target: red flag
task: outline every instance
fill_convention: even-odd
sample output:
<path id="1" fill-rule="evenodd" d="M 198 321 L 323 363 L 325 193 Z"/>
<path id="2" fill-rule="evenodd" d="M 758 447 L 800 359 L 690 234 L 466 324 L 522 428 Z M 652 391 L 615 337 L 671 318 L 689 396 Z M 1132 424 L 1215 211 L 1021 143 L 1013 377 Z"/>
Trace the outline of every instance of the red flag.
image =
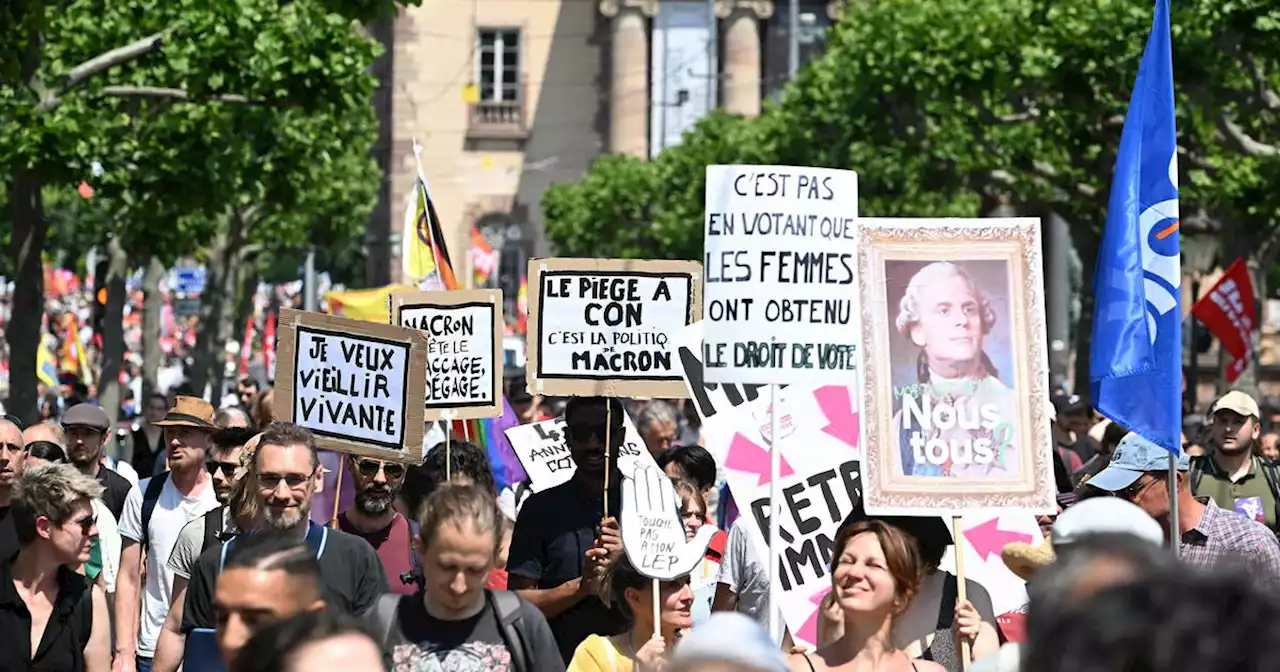
<path id="1" fill-rule="evenodd" d="M 252 338 L 254 334 L 254 321 L 253 316 L 249 316 L 246 321 L 244 334 L 242 342 L 239 372 L 239 376 L 244 377 L 248 372 L 252 350 Z"/>
<path id="2" fill-rule="evenodd" d="M 1252 338 L 1257 322 L 1256 307 L 1250 278 L 1245 261 L 1241 258 L 1236 260 L 1224 273 L 1211 290 L 1193 306 L 1191 313 L 1210 330 L 1234 360 L 1227 366 L 1226 378 L 1229 383 L 1234 382 L 1242 372 L 1252 351 Z"/>
<path id="3" fill-rule="evenodd" d="M 264 363 L 264 367 L 268 375 L 274 380 L 276 359 L 276 313 L 267 313 L 263 342 Z"/>

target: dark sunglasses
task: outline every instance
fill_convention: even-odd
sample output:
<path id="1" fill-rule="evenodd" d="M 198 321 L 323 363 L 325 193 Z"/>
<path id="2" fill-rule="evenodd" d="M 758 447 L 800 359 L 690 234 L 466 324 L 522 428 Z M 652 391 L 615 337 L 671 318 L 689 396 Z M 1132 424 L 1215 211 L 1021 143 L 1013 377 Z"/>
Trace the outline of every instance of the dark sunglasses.
<path id="1" fill-rule="evenodd" d="M 269 490 L 275 490 L 281 481 L 285 482 L 290 489 L 297 489 L 301 487 L 315 475 L 314 471 L 310 474 L 305 475 L 299 474 L 284 474 L 262 473 L 258 475 L 258 479 L 262 488 Z"/>
<path id="2" fill-rule="evenodd" d="M 1140 477 L 1139 479 L 1127 487 L 1121 490 L 1116 492 L 1117 496 L 1127 501 L 1131 502 L 1139 496 L 1142 492 L 1153 484 L 1159 481 L 1159 479 L 1144 480 Z"/>
<path id="3" fill-rule="evenodd" d="M 220 470 L 226 478 L 233 478 L 235 471 L 240 465 L 235 462 L 206 461 L 206 469 L 211 476 L 216 476 Z"/>
<path id="4" fill-rule="evenodd" d="M 82 534 L 87 535 L 96 524 L 96 516 L 90 515 L 78 520 L 71 522 L 80 527 Z"/>
<path id="5" fill-rule="evenodd" d="M 6 414 L 2 416 L 4 420 L 8 421 L 14 424 L 21 431 L 27 428 L 22 420 L 16 416 L 11 414 Z"/>
<path id="6" fill-rule="evenodd" d="M 586 442 L 597 436 L 603 443 L 606 433 L 607 424 L 576 424 L 568 426 L 568 433 L 571 439 L 576 442 Z M 615 446 L 620 446 L 624 441 L 625 428 L 621 424 L 609 430 L 609 440 Z"/>
<path id="7" fill-rule="evenodd" d="M 382 462 L 374 460 L 361 460 L 356 463 L 358 471 L 363 477 L 370 478 L 374 478 L 381 469 L 388 480 L 393 480 L 398 479 L 404 475 L 405 471 L 404 465 L 392 462 Z"/>

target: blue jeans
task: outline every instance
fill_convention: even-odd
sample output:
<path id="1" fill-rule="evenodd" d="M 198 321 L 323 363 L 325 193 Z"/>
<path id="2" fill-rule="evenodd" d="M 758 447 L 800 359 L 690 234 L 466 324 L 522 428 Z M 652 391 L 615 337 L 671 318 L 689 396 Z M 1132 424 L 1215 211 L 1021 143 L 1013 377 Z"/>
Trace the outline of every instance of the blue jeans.
<path id="1" fill-rule="evenodd" d="M 153 659 L 152 658 L 136 657 L 136 668 L 137 672 L 151 672 Z"/>

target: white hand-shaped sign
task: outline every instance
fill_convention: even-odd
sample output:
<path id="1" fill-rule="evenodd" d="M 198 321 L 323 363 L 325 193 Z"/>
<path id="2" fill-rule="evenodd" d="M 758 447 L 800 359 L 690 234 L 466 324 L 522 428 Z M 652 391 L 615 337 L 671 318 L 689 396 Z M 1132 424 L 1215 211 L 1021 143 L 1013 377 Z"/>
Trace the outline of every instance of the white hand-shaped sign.
<path id="1" fill-rule="evenodd" d="M 679 505 L 672 481 L 663 471 L 652 467 L 638 466 L 630 476 L 623 479 L 623 493 L 621 530 L 624 550 L 633 566 L 643 575 L 652 579 L 669 580 L 688 574 L 693 570 L 704 555 L 716 528 L 710 524 L 700 527 L 692 540 L 686 540 L 684 526 L 679 514 Z"/>

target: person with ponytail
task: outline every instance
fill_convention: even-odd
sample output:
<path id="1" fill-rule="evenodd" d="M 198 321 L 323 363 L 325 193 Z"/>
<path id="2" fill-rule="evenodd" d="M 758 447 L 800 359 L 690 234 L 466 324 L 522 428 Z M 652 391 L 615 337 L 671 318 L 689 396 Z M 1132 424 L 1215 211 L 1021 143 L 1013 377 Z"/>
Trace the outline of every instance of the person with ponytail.
<path id="1" fill-rule="evenodd" d="M 624 633 L 608 637 L 593 634 L 578 646 L 568 668 L 568 672 L 647 672 L 667 669 L 667 660 L 683 632 L 692 627 L 694 596 L 688 575 L 669 581 L 659 581 L 659 614 L 657 628 L 654 622 L 654 581 L 639 573 L 624 554 L 611 566 L 607 579 L 606 598 L 610 604 L 616 605 L 630 626 Z"/>

